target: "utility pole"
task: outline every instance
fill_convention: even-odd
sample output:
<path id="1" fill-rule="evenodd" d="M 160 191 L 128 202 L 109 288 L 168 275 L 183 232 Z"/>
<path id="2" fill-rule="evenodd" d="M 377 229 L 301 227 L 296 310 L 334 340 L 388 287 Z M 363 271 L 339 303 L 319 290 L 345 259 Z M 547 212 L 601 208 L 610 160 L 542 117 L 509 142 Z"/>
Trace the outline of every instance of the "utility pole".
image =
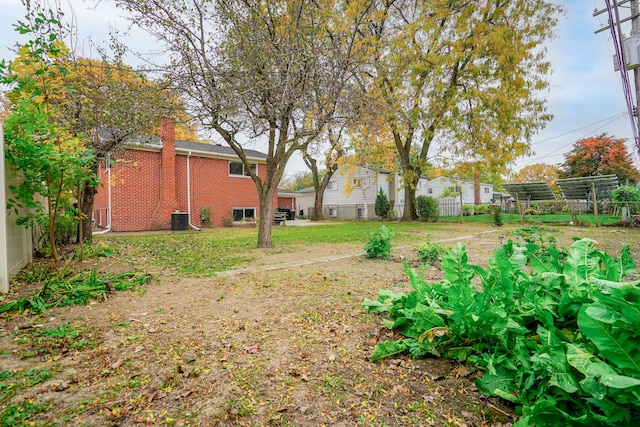
<path id="1" fill-rule="evenodd" d="M 640 21 L 638 4 L 638 0 L 630 0 L 631 24 L 632 24 L 631 31 L 631 35 L 640 35 Z M 635 88 L 636 102 L 640 99 L 640 68 L 634 68 L 633 71 Z M 636 104 L 635 114 L 638 118 L 638 104 Z"/>
<path id="2" fill-rule="evenodd" d="M 620 74 L 621 79 L 634 139 L 634 144 L 638 155 L 640 156 L 640 121 L 638 103 L 640 96 L 640 17 L 638 5 L 638 0 L 604 0 L 606 8 L 601 10 L 595 10 L 593 14 L 594 17 L 603 13 L 608 13 L 608 25 L 596 31 L 596 34 L 606 30 L 610 30 L 615 52 L 615 65 Z M 619 6 L 626 4 L 630 2 L 630 16 L 621 20 Z M 631 21 L 631 37 L 625 38 L 620 24 Z M 633 70 L 634 84 L 633 91 L 629 80 L 629 70 Z"/>

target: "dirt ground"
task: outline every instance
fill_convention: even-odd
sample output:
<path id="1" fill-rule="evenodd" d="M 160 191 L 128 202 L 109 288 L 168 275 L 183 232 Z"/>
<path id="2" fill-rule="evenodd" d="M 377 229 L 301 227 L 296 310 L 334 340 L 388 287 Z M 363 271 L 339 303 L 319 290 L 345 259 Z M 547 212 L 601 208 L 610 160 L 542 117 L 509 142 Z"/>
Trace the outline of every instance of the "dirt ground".
<path id="1" fill-rule="evenodd" d="M 506 426 L 515 421 L 513 407 L 478 393 L 473 381 L 482 374 L 470 366 L 443 359 L 412 360 L 405 356 L 369 363 L 369 358 L 376 343 L 397 337 L 382 326 L 382 317 L 364 312 L 361 303 L 366 298 L 375 299 L 380 288 L 407 289 L 408 282 L 402 266 L 416 257 L 411 244 L 396 248 L 390 261 L 372 261 L 356 255 L 363 247 L 354 245 L 318 245 L 312 248 L 292 248 L 288 251 L 262 250 L 246 269 L 212 278 L 180 279 L 170 271 L 156 268 L 151 283 L 141 289 L 113 294 L 106 302 L 49 310 L 42 316 L 23 314 L 0 318 L 0 424 L 119 426 L 148 425 L 253 426 Z M 457 238 L 466 244 L 471 262 L 483 266 L 503 238 L 508 238 L 508 230 L 484 226 L 465 227 L 458 233 L 430 233 L 430 238 L 451 247 Z M 593 238 L 617 255 L 621 241 L 631 243 L 633 259 L 639 259 L 637 230 L 605 229 L 563 232 L 558 238 L 567 244 L 574 235 Z M 43 335 L 42 331 L 57 330 L 68 322 L 76 334 Z M 442 278 L 440 269 L 433 266 L 424 272 L 433 281 Z"/>

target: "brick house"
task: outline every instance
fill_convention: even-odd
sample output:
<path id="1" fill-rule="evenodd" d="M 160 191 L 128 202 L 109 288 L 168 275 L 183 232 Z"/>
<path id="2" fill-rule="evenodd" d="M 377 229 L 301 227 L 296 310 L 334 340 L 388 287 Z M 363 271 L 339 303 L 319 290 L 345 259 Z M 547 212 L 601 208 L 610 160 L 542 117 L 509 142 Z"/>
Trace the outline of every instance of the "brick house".
<path id="1" fill-rule="evenodd" d="M 161 125 L 161 138 L 152 138 L 147 143 L 129 145 L 100 166 L 98 175 L 104 185 L 100 186 L 94 200 L 94 222 L 97 226 L 115 231 L 171 230 L 173 213 L 187 213 L 188 224 L 197 229 L 203 225 L 220 226 L 254 220 L 259 214 L 259 200 L 255 184 L 245 171 L 242 162 L 230 147 L 176 140 L 173 122 L 165 119 Z M 245 150 L 249 161 L 263 180 L 266 173 L 266 154 L 252 150 Z M 202 214 L 208 210 L 210 214 L 208 224 L 203 223 Z M 274 197 L 274 208 L 277 204 L 277 193 Z M 108 185 L 110 175 L 112 184 Z"/>

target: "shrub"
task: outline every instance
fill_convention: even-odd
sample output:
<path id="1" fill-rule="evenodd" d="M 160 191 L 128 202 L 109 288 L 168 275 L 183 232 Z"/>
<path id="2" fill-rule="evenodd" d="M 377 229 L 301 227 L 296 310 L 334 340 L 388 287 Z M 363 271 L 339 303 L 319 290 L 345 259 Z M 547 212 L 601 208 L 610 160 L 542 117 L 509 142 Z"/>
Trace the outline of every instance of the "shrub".
<path id="1" fill-rule="evenodd" d="M 371 259 L 381 258 L 382 259 L 388 259 L 392 246 L 391 239 L 394 235 L 393 231 L 389 229 L 385 226 L 381 226 L 378 232 L 372 232 L 369 239 L 364 248 L 366 258 Z"/>
<path id="2" fill-rule="evenodd" d="M 503 225 L 502 212 L 501 206 L 494 206 L 492 212 L 492 217 L 494 225 L 500 227 Z"/>
<path id="3" fill-rule="evenodd" d="M 612 196 L 612 200 L 615 202 L 629 202 L 630 213 L 635 215 L 640 213 L 640 189 L 633 186 L 625 185 L 620 187 L 613 191 Z"/>
<path id="4" fill-rule="evenodd" d="M 430 243 L 425 243 L 415 248 L 418 255 L 418 259 L 420 263 L 428 264 L 432 264 L 439 260 L 440 256 L 444 253 L 444 248 L 441 244 L 434 242 Z"/>
<path id="5" fill-rule="evenodd" d="M 418 196 L 415 200 L 415 205 L 416 213 L 420 221 L 428 221 L 433 222 L 437 221 L 438 217 L 438 205 L 437 200 L 431 197 L 425 196 Z"/>
<path id="6" fill-rule="evenodd" d="M 382 188 L 380 188 L 375 200 L 375 204 L 374 207 L 376 216 L 385 219 L 387 218 L 391 209 L 391 205 L 387 195 L 383 192 Z"/>
<path id="7" fill-rule="evenodd" d="M 205 207 L 200 210 L 200 216 L 202 224 L 205 228 L 211 225 L 211 210 L 209 207 Z"/>

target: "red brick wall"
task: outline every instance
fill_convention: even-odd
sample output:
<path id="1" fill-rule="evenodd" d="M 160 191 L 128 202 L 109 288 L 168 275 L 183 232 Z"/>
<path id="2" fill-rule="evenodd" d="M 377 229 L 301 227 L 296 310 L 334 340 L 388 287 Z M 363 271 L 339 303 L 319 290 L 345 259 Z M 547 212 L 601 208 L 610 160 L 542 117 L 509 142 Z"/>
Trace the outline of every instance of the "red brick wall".
<path id="1" fill-rule="evenodd" d="M 290 197 L 278 197 L 278 203 L 277 207 L 280 208 L 289 209 L 295 211 L 296 207 L 295 206 L 295 199 Z"/>
<path id="2" fill-rule="evenodd" d="M 211 226 L 224 226 L 224 217 L 231 218 L 233 208 L 253 208 L 259 216 L 259 201 L 255 184 L 250 177 L 229 176 L 229 160 L 192 155 L 176 154 L 173 136 L 173 126 L 171 121 L 163 121 L 162 127 L 163 152 L 132 149 L 125 149 L 116 160 L 116 166 L 111 168 L 112 181 L 111 200 L 112 231 L 135 231 L 171 229 L 171 214 L 177 210 L 188 213 L 187 180 L 187 162 L 189 160 L 191 200 L 191 224 L 201 227 L 200 211 L 204 208 L 211 209 Z M 108 195 L 107 178 L 105 168 L 101 167 L 99 173 L 105 186 L 99 187 L 94 202 L 94 216 L 99 212 L 104 212 L 105 219 L 102 225 L 106 227 L 106 212 L 108 205 Z M 258 164 L 258 174 L 263 180 L 266 174 L 266 164 Z M 276 192 L 273 201 L 274 209 L 278 201 Z"/>
<path id="3" fill-rule="evenodd" d="M 254 208 L 259 216 L 259 201 L 256 188 L 252 179 L 248 177 L 229 176 L 229 160 L 204 157 L 192 155 L 189 159 L 191 180 L 190 184 L 191 190 L 191 224 L 201 227 L 200 211 L 204 208 L 209 208 L 211 212 L 211 226 L 224 226 L 223 217 L 231 218 L 232 208 Z M 187 182 L 186 178 L 187 160 L 187 155 L 178 155 L 176 159 L 176 172 L 178 201 L 181 211 L 187 212 Z M 258 174 L 263 180 L 266 173 L 266 165 L 258 164 Z"/>
<path id="4" fill-rule="evenodd" d="M 160 227 L 150 222 L 161 200 L 161 153 L 157 152 L 127 149 L 116 159 L 116 166 L 112 168 L 112 180 L 115 184 L 112 188 L 112 231 L 138 231 L 170 228 L 170 211 L 166 216 L 167 225 Z M 251 178 L 229 176 L 229 160 L 191 155 L 190 159 L 191 189 L 191 224 L 201 227 L 200 210 L 205 207 L 211 208 L 211 226 L 224 226 L 223 217 L 230 217 L 233 208 L 255 208 L 259 216 L 259 202 L 256 187 Z M 187 183 L 186 179 L 187 155 L 177 154 L 175 162 L 175 183 L 178 211 L 187 212 Z M 94 211 L 107 207 L 107 177 L 103 176 L 104 186 L 98 187 L 94 205 Z M 258 175 L 264 179 L 266 172 L 266 165 L 258 164 Z M 277 194 L 274 198 L 274 208 L 277 201 Z M 104 166 L 102 172 L 104 176 Z"/>
<path id="5" fill-rule="evenodd" d="M 112 180 L 114 184 L 111 189 L 112 193 L 112 231 L 134 231 L 159 229 L 159 227 L 152 227 L 151 220 L 160 202 L 161 158 L 161 153 L 137 150 L 126 150 L 117 161 L 117 166 L 112 168 Z M 170 214 L 167 223 L 164 228 L 170 228 Z"/>

